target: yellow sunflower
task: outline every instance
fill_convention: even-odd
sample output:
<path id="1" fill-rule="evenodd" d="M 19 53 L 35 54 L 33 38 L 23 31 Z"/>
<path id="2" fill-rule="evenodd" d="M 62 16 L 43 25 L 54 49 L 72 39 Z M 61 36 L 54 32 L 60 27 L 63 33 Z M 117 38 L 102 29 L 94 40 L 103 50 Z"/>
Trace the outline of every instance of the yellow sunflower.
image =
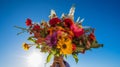
<path id="1" fill-rule="evenodd" d="M 72 52 L 72 42 L 70 38 L 66 37 L 61 37 L 63 38 L 60 38 L 58 42 L 57 47 L 58 48 L 60 49 L 60 54 L 71 54 Z"/>
<path id="2" fill-rule="evenodd" d="M 22 46 L 24 50 L 28 50 L 30 47 L 27 43 L 23 43 L 23 44 Z"/>

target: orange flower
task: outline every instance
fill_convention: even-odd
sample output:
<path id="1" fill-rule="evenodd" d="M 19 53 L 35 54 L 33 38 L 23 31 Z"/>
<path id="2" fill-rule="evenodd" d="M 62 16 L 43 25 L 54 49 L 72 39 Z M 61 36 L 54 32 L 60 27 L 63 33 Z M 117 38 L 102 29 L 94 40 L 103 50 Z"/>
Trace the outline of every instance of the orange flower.
<path id="1" fill-rule="evenodd" d="M 49 29 L 48 27 L 48 32 L 51 36 L 52 35 L 54 28 L 55 27 L 51 27 Z"/>
<path id="2" fill-rule="evenodd" d="M 69 36 L 72 37 L 70 36 L 74 37 L 74 33 L 72 31 L 68 31 Z"/>
<path id="3" fill-rule="evenodd" d="M 56 26 L 56 31 L 59 31 L 57 30 L 61 31 L 65 31 L 65 29 L 64 28 L 60 26 Z"/>

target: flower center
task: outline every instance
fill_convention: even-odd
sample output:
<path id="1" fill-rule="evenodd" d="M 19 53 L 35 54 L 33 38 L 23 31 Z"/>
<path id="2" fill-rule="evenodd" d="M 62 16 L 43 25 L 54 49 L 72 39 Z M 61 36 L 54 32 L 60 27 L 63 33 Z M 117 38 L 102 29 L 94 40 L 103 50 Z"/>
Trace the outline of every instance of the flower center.
<path id="1" fill-rule="evenodd" d="M 67 44 L 64 44 L 62 46 L 64 50 L 67 46 L 65 45 Z"/>

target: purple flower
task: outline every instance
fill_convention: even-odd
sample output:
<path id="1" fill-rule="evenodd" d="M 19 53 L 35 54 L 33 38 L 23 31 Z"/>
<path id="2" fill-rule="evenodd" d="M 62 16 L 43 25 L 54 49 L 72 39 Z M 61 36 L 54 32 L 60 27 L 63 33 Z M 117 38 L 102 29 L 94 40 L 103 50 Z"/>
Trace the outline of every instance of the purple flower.
<path id="1" fill-rule="evenodd" d="M 57 32 L 55 32 L 51 35 L 48 35 L 46 38 L 46 42 L 50 47 L 51 45 L 51 47 L 56 45 L 57 43 Z"/>

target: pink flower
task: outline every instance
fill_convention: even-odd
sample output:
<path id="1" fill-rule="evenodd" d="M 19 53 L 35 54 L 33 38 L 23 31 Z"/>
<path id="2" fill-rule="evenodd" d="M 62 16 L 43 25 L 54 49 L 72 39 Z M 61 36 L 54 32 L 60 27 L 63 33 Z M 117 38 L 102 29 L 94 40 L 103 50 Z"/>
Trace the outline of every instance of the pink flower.
<path id="1" fill-rule="evenodd" d="M 32 20 L 28 18 L 26 21 L 26 26 L 31 26 L 32 24 Z"/>
<path id="2" fill-rule="evenodd" d="M 63 31 L 58 30 L 57 33 L 58 35 L 62 35 L 62 33 Z"/>
<path id="3" fill-rule="evenodd" d="M 70 29 L 71 29 L 74 34 L 75 37 L 79 37 L 84 34 L 84 29 L 83 28 L 79 28 L 77 25 L 73 24 Z"/>

